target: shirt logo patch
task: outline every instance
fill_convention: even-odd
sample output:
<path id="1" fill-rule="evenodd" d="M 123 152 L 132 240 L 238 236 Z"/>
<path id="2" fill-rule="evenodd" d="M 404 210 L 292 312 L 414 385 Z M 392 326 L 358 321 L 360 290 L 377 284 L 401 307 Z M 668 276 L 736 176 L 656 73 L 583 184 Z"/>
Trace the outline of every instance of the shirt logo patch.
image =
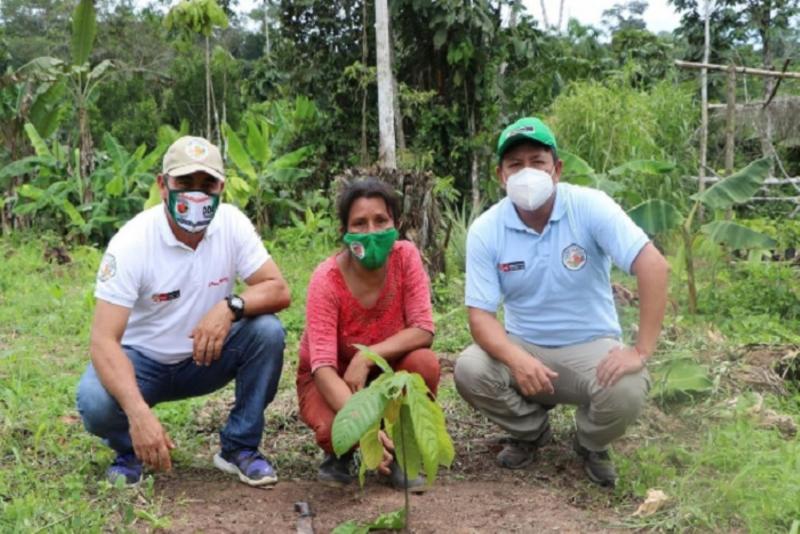
<path id="1" fill-rule="evenodd" d="M 362 243 L 356 241 L 351 243 L 349 247 L 350 250 L 355 257 L 359 259 L 363 259 L 365 255 L 365 249 Z"/>
<path id="2" fill-rule="evenodd" d="M 587 256 L 585 250 L 579 245 L 573 243 L 565 248 L 562 252 L 562 263 L 568 270 L 575 271 L 579 270 L 587 263 Z"/>
<path id="3" fill-rule="evenodd" d="M 175 291 L 164 293 L 153 294 L 151 298 L 154 303 L 166 302 L 180 298 L 180 290 L 175 290 Z"/>
<path id="4" fill-rule="evenodd" d="M 525 269 L 525 261 L 516 261 L 514 262 L 504 263 L 500 263 L 498 266 L 499 271 L 504 273 L 517 271 L 521 271 Z"/>
<path id="5" fill-rule="evenodd" d="M 98 272 L 97 279 L 101 282 L 105 282 L 109 280 L 115 276 L 116 272 L 116 260 L 114 254 L 106 253 L 103 258 Z"/>

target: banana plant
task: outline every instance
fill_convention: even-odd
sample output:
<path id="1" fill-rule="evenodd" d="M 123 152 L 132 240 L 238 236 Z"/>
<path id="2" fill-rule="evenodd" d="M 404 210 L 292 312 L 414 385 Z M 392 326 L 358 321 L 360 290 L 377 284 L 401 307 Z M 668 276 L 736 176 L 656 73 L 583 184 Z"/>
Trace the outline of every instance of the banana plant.
<path id="1" fill-rule="evenodd" d="M 677 229 L 681 232 L 687 275 L 689 312 L 693 314 L 697 312 L 697 296 L 693 252 L 694 243 L 701 233 L 706 235 L 714 242 L 735 249 L 770 249 L 777 243 L 770 237 L 729 220 L 714 220 L 698 227 L 695 223 L 695 217 L 701 204 L 719 212 L 750 200 L 763 184 L 770 171 L 772 158 L 762 158 L 752 162 L 744 168 L 720 181 L 704 191 L 690 196 L 694 202 L 687 215 L 683 215 L 679 209 L 669 202 L 658 199 L 647 200 L 631 209 L 628 213 L 633 220 L 651 236 Z"/>
<path id="2" fill-rule="evenodd" d="M 311 171 L 302 167 L 314 152 L 312 146 L 305 146 L 282 155 L 276 154 L 284 145 L 274 139 L 277 129 L 265 118 L 251 115 L 244 120 L 246 135 L 244 142 L 236 132 L 227 124 L 222 124 L 229 155 L 239 173 L 228 171 L 226 191 L 241 208 L 252 202 L 255 213 L 256 225 L 260 231 L 270 226 L 270 211 L 278 212 L 288 219 L 291 211 L 303 213 L 304 208 L 291 197 L 296 190 L 298 181 L 310 175 Z"/>
<path id="3" fill-rule="evenodd" d="M 379 438 L 382 425 L 395 444 L 395 459 L 404 471 L 408 479 L 416 478 L 423 470 L 429 486 L 433 484 L 440 466 L 450 466 L 454 458 L 454 447 L 447 430 L 442 409 L 431 397 L 425 382 L 419 374 L 405 371 L 394 372 L 383 358 L 362 345 L 355 345 L 359 350 L 374 362 L 383 373 L 363 389 L 356 392 L 336 415 L 332 428 L 332 444 L 335 453 L 340 456 L 348 452 L 358 443 L 360 447 L 362 459 L 359 470 L 359 481 L 363 485 L 366 469 L 377 469 L 383 457 L 383 446 Z M 408 492 L 406 488 L 405 517 L 408 518 Z"/>
<path id="4" fill-rule="evenodd" d="M 80 154 L 79 169 L 83 182 L 81 189 L 84 195 L 81 202 L 88 206 L 92 200 L 92 189 L 89 184 L 90 177 L 94 169 L 94 146 L 90 128 L 89 107 L 96 94 L 96 89 L 111 71 L 114 65 L 110 60 L 104 60 L 93 66 L 89 62 L 97 30 L 96 13 L 93 0 L 80 0 L 72 13 L 71 63 L 49 56 L 43 56 L 34 59 L 18 70 L 19 75 L 38 80 L 48 84 L 56 84 L 64 82 L 73 99 L 78 118 Z"/>

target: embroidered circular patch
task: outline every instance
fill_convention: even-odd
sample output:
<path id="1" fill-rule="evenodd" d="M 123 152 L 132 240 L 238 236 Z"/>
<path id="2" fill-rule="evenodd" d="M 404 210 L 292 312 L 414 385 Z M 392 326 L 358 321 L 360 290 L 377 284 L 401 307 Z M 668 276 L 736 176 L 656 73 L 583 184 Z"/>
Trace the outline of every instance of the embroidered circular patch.
<path id="1" fill-rule="evenodd" d="M 349 246 L 350 250 L 355 257 L 359 259 L 363 259 L 365 255 L 365 249 L 362 243 L 358 242 L 352 242 Z"/>
<path id="2" fill-rule="evenodd" d="M 97 278 L 100 282 L 105 282 L 109 280 L 115 276 L 116 272 L 116 261 L 115 256 L 107 252 L 102 259 L 98 273 Z"/>
<path id="3" fill-rule="evenodd" d="M 201 142 L 193 140 L 186 144 L 185 150 L 188 157 L 193 160 L 198 161 L 202 161 L 206 159 L 209 153 L 209 149 L 207 145 Z"/>
<path id="4" fill-rule="evenodd" d="M 587 260 L 587 256 L 585 250 L 579 245 L 573 243 L 567 247 L 562 252 L 562 264 L 568 269 L 574 271 L 580 270 L 585 264 Z"/>

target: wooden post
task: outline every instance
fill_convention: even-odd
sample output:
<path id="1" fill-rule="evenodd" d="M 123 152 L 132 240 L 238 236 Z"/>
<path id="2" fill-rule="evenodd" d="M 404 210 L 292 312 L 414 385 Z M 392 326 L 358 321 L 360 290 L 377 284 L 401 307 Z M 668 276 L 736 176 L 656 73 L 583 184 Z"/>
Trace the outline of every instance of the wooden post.
<path id="1" fill-rule="evenodd" d="M 728 71 L 727 82 L 726 108 L 725 151 L 725 176 L 729 176 L 733 174 L 735 150 L 736 112 L 736 74 L 735 65 L 731 64 Z M 730 207 L 726 212 L 725 218 L 728 220 L 732 219 L 733 212 Z"/>
<path id="2" fill-rule="evenodd" d="M 705 189 L 705 182 L 707 162 L 708 142 L 708 70 L 702 67 L 701 72 L 701 121 L 700 144 L 700 162 L 698 171 L 699 181 L 699 192 L 702 193 Z M 704 45 L 704 63 L 708 63 L 710 55 L 710 0 L 705 0 Z M 697 215 L 698 221 L 702 223 L 704 216 L 704 208 L 701 203 Z"/>
<path id="3" fill-rule="evenodd" d="M 389 16 L 387 0 L 376 0 L 375 4 L 376 14 L 376 43 L 379 121 L 380 142 L 379 147 L 379 166 L 390 169 L 396 169 L 396 153 L 394 115 L 394 94 L 392 80 L 391 61 L 389 33 Z"/>
<path id="4" fill-rule="evenodd" d="M 736 71 L 734 65 L 730 65 L 727 78 L 726 116 L 725 160 L 725 175 L 729 176 L 733 173 L 734 161 L 736 121 Z"/>

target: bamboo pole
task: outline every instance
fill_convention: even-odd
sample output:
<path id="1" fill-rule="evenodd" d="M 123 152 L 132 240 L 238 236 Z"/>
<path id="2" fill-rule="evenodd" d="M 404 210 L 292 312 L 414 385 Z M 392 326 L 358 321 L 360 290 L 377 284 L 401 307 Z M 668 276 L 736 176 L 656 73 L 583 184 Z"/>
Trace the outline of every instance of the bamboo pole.
<path id="1" fill-rule="evenodd" d="M 781 72 L 745 67 L 735 66 L 734 68 L 737 73 L 749 74 L 754 75 L 778 78 L 787 78 L 800 79 L 800 72 Z M 720 71 L 728 71 L 730 66 L 706 63 L 689 62 L 680 60 L 675 60 L 675 65 L 682 68 L 704 69 Z"/>

